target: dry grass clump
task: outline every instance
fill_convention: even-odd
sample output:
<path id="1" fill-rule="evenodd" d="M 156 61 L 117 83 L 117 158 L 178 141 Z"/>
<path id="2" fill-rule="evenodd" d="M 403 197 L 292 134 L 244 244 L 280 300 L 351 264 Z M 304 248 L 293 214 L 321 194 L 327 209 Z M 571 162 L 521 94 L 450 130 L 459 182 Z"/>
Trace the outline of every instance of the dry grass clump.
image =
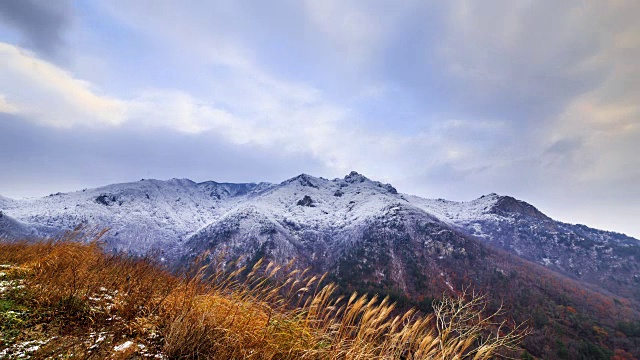
<path id="1" fill-rule="evenodd" d="M 64 240 L 30 244 L 24 243 L 0 244 L 0 262 L 26 269 L 23 274 L 25 287 L 21 298 L 32 310 L 58 320 L 62 324 L 47 333 L 65 341 L 65 347 L 55 340 L 37 352 L 40 356 L 79 355 L 73 352 L 84 351 L 83 356 L 128 358 L 150 354 L 149 349 L 156 349 L 156 356 L 168 358 L 203 359 L 491 359 L 503 350 L 513 349 L 524 335 L 523 329 L 498 320 L 499 312 L 484 317 L 485 298 L 479 296 L 446 298 L 434 305 L 435 313 L 424 317 L 412 310 L 399 314 L 388 300 L 354 294 L 347 299 L 334 297 L 335 284 L 321 285 L 322 279 L 297 270 L 259 262 L 250 269 L 239 268 L 232 273 L 217 265 L 201 266 L 179 277 L 161 269 L 150 261 L 103 253 L 97 241 L 79 242 L 75 233 Z M 72 333 L 99 333 L 104 339 L 90 348 L 78 346 L 86 338 L 67 336 Z"/>

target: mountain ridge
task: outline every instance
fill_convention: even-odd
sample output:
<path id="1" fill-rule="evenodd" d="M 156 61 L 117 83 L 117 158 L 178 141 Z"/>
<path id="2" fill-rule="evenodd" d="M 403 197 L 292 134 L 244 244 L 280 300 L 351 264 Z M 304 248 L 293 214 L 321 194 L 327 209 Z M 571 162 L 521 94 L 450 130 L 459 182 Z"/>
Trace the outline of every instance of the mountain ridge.
<path id="1" fill-rule="evenodd" d="M 303 173 L 278 183 L 260 182 L 237 183 L 208 180 L 200 182 L 196 182 L 187 178 L 172 178 L 167 180 L 151 179 L 143 179 L 136 181 L 110 184 L 102 186 L 67 192 L 58 192 L 45 196 L 20 199 L 14 199 L 0 194 L 0 209 L 4 208 L 9 209 L 14 208 L 16 203 L 31 202 L 47 198 L 89 191 L 94 191 L 108 192 L 146 182 L 157 184 L 180 185 L 190 184 L 198 187 L 207 188 L 222 187 L 228 196 L 244 195 L 253 190 L 260 191 L 269 189 L 273 187 L 289 184 L 297 180 L 313 184 L 309 179 L 321 180 L 331 182 L 342 180 L 349 182 L 363 182 L 368 181 L 380 187 L 385 187 L 392 193 L 396 193 L 402 196 L 431 201 L 440 201 L 450 204 L 468 205 L 486 198 L 493 199 L 506 203 L 519 205 L 523 208 L 530 209 L 542 218 L 553 220 L 528 202 L 510 196 L 493 193 L 486 194 L 474 199 L 463 201 L 458 201 L 430 198 L 398 192 L 391 184 L 387 184 L 370 179 L 355 171 L 353 171 L 342 179 L 338 178 L 331 180 Z M 565 224 L 578 227 L 585 227 L 614 235 L 619 235 L 640 241 L 624 233 L 613 230 L 603 230 L 590 227 L 585 224 L 563 222 Z M 491 211 L 499 216 L 510 212 L 503 210 L 506 205 L 497 204 Z M 430 211 L 437 212 L 435 207 L 429 207 Z M 444 219 L 452 216 L 444 215 Z M 497 212 L 504 211 L 501 215 Z M 239 191 L 238 188 L 245 188 Z"/>

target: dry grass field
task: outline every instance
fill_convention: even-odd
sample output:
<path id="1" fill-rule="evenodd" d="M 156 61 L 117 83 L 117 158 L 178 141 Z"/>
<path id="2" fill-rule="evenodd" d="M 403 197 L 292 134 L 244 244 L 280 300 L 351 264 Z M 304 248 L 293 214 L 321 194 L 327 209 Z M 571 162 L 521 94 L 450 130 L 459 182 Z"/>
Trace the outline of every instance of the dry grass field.
<path id="1" fill-rule="evenodd" d="M 504 322 L 495 315 L 484 313 L 485 300 L 480 296 L 445 297 L 434 304 L 434 314 L 423 315 L 413 311 L 399 312 L 388 300 L 356 294 L 348 298 L 334 296 L 335 284 L 323 284 L 322 279 L 303 272 L 260 262 L 250 269 L 225 270 L 219 263 L 198 264 L 178 275 L 166 271 L 149 259 L 136 259 L 122 255 L 105 254 L 99 245 L 100 233 L 92 240 L 72 232 L 64 239 L 53 241 L 0 243 L 0 358 L 90 358 L 131 359 L 144 358 L 179 359 L 490 359 L 515 348 L 527 331 L 521 328 L 504 332 Z"/>

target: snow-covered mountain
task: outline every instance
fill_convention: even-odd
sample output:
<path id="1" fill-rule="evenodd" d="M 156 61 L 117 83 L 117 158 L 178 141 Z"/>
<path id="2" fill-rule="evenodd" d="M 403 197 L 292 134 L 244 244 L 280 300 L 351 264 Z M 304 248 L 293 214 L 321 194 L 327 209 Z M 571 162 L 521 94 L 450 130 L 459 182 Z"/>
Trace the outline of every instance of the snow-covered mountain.
<path id="1" fill-rule="evenodd" d="M 424 199 L 413 196 L 407 197 L 412 203 L 461 229 L 466 233 L 491 245 L 507 251 L 522 258 L 535 262 L 569 277 L 597 285 L 615 293 L 640 299 L 640 241 L 623 234 L 590 228 L 584 225 L 569 224 L 553 220 L 528 203 L 506 196 L 490 194 L 469 202 L 455 202 L 443 200 Z"/>
<path id="2" fill-rule="evenodd" d="M 16 200 L 0 197 L 0 235 L 7 237 L 54 235 L 82 224 L 111 228 L 106 238 L 107 248 L 139 254 L 160 251 L 169 262 L 189 258 L 205 250 L 224 251 L 237 256 L 269 256 L 283 262 L 295 258 L 307 266 L 316 266 L 318 270 L 340 272 L 341 262 L 358 254 L 387 265 L 377 268 L 375 278 L 380 281 L 393 277 L 401 288 L 411 287 L 403 274 L 410 270 L 406 262 L 420 255 L 437 272 L 437 262 L 446 258 L 462 259 L 477 256 L 484 244 L 499 248 L 570 277 L 591 283 L 618 294 L 640 298 L 638 287 L 640 280 L 640 243 L 635 239 L 619 234 L 554 221 L 529 204 L 510 197 L 490 194 L 468 202 L 457 202 L 399 194 L 393 186 L 373 181 L 353 171 L 343 178 L 330 180 L 303 174 L 278 184 L 237 184 L 209 182 L 197 183 L 186 179 L 146 180 L 66 193 L 56 193 L 40 199 Z M 401 247 L 414 254 L 396 264 L 393 259 L 397 254 L 393 244 L 403 240 L 413 248 Z M 371 254 L 377 245 L 383 253 Z"/>
<path id="3" fill-rule="evenodd" d="M 220 203 L 227 204 L 226 200 L 246 194 L 263 186 L 255 184 L 230 184 L 210 182 L 197 183 L 184 179 L 172 179 L 167 181 L 143 180 L 138 182 L 110 185 L 94 189 L 89 189 L 68 193 L 56 193 L 43 198 L 35 199 L 7 201 L 0 203 L 4 212 L 18 221 L 36 229 L 40 235 L 54 235 L 73 228 L 80 224 L 107 227 L 111 229 L 107 237 L 109 247 L 138 254 L 142 254 L 152 250 L 163 249 L 170 252 L 180 246 L 180 242 L 221 215 Z"/>
<path id="4" fill-rule="evenodd" d="M 309 266 L 319 271 L 352 276 L 354 271 L 362 274 L 361 278 L 370 277 L 370 284 L 389 282 L 406 291 L 416 285 L 413 276 L 408 275 L 407 261 L 413 262 L 412 272 L 421 272 L 415 260 L 398 253 L 415 251 L 421 253 L 424 270 L 428 267 L 439 268 L 434 263 L 454 254 L 465 256 L 465 248 L 469 242 L 448 225 L 412 204 L 390 185 L 370 180 L 360 174 L 353 172 L 342 179 L 327 180 L 303 174 L 279 184 L 248 194 L 246 198 L 233 203 L 225 214 L 189 238 L 185 245 L 192 256 L 209 249 L 223 249 L 233 257 L 243 255 L 254 257 L 266 256 L 277 259 L 283 263 L 296 258 L 302 267 Z M 442 286 L 446 283 L 445 275 L 438 275 Z M 348 266 L 349 274 L 345 274 L 347 263 L 352 263 Z"/>

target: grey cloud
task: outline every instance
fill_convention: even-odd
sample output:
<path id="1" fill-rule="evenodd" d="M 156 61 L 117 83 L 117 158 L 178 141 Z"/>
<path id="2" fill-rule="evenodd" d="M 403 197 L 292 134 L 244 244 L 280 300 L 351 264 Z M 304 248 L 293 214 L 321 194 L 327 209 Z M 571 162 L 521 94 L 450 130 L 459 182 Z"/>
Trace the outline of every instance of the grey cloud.
<path id="1" fill-rule="evenodd" d="M 540 166 L 536 171 L 542 176 L 546 175 L 554 177 L 556 185 L 562 186 L 576 181 L 579 176 L 578 173 L 585 164 L 591 162 L 584 147 L 584 139 L 577 137 L 563 138 L 554 142 L 544 150 L 539 158 Z"/>
<path id="2" fill-rule="evenodd" d="M 545 150 L 544 154 L 559 154 L 561 155 L 573 152 L 579 149 L 582 145 L 582 139 L 578 138 L 565 138 L 555 142 Z"/>
<path id="3" fill-rule="evenodd" d="M 607 69 L 599 67 L 587 68 L 580 66 L 601 50 L 602 40 L 585 32 L 589 25 L 589 17 L 571 22 L 570 15 L 576 11 L 570 3 L 532 2 L 530 7 L 520 13 L 512 14 L 512 2 L 478 3 L 470 10 L 471 16 L 462 20 L 452 20 L 453 4 L 427 7 L 407 18 L 401 31 L 390 42 L 394 44 L 385 54 L 383 66 L 391 81 L 408 90 L 408 94 L 414 97 L 416 106 L 426 111 L 446 111 L 476 117 L 505 119 L 522 124 L 522 131 L 528 125 L 537 123 L 557 113 L 575 96 L 595 87 L 603 81 Z M 515 30 L 509 29 L 511 20 L 516 24 Z"/>
<path id="4" fill-rule="evenodd" d="M 63 34 L 72 20 L 72 10 L 70 2 L 66 0 L 57 1 L 41 0 L 6 0 L 0 2 L 0 21 L 16 29 L 24 36 L 26 45 L 41 53 L 51 56 L 56 56 L 63 44 Z"/>
<path id="5" fill-rule="evenodd" d="M 436 184 L 443 183 L 447 184 L 452 182 L 456 182 L 461 184 L 471 180 L 484 172 L 489 170 L 490 166 L 487 165 L 468 168 L 459 168 L 456 163 L 447 162 L 442 164 L 436 165 L 430 168 L 426 177 L 429 183 Z"/>
<path id="6" fill-rule="evenodd" d="M 302 155 L 284 155 L 268 149 L 246 145 L 238 146 L 229 144 L 225 139 L 210 133 L 197 135 L 181 134 L 168 129 L 141 129 L 137 130 L 124 128 L 96 130 L 77 128 L 72 130 L 56 129 L 36 125 L 26 121 L 19 121 L 15 115 L 0 114 L 0 195 L 12 197 L 46 195 L 51 192 L 75 190 L 118 182 L 134 181 L 144 178 L 167 179 L 177 177 L 185 177 L 197 181 L 212 180 L 216 181 L 249 182 L 266 181 L 277 182 L 301 173 L 323 174 L 329 172 L 321 164 Z"/>

